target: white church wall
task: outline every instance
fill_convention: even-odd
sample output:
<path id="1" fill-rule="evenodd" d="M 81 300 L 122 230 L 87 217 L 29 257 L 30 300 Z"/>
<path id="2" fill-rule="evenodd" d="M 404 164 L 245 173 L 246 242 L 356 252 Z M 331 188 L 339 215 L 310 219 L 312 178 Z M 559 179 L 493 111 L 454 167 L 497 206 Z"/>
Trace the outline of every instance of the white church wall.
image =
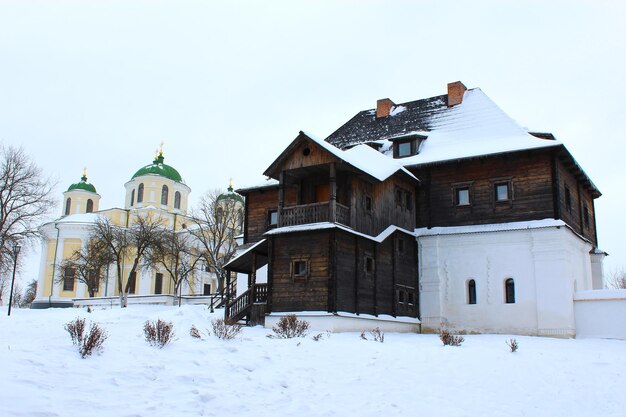
<path id="1" fill-rule="evenodd" d="M 576 338 L 609 338 L 626 340 L 626 322 L 621 318 L 626 317 L 626 290 L 594 290 L 592 291 L 582 291 L 575 294 L 574 306 L 576 326 Z"/>
<path id="2" fill-rule="evenodd" d="M 575 332 L 573 305 L 574 287 L 591 288 L 591 265 L 588 254 L 591 246 L 565 227 L 458 234 L 444 234 L 419 237 L 420 281 L 420 297 L 423 331 L 438 331 L 441 324 L 455 331 L 526 334 L 533 335 L 573 336 Z M 513 278 L 515 285 L 515 303 L 506 303 L 505 280 Z M 468 282 L 471 278 L 476 282 L 476 304 L 468 304 Z"/>

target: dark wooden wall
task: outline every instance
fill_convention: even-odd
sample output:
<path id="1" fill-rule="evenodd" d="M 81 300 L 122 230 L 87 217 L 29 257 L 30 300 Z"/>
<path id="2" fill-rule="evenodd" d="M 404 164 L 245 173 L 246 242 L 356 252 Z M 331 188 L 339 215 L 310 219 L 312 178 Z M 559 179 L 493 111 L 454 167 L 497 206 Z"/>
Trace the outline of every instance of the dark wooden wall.
<path id="1" fill-rule="evenodd" d="M 333 230 L 322 230 L 303 233 L 286 233 L 270 237 L 270 276 L 269 276 L 271 311 L 275 312 L 288 311 L 329 311 L 330 256 Z M 294 258 L 303 258 L 309 261 L 310 269 L 308 277 L 303 280 L 293 280 L 291 273 L 291 263 Z"/>
<path id="2" fill-rule="evenodd" d="M 416 303 L 412 308 L 398 305 L 397 294 L 398 286 L 411 287 L 415 292 L 415 300 L 418 300 L 418 266 L 416 242 L 414 237 L 398 232 L 391 235 L 385 241 L 378 243 L 369 239 L 338 230 L 336 234 L 336 271 L 337 275 L 336 300 L 336 307 L 338 311 L 342 311 L 361 314 L 410 316 L 415 318 L 418 314 L 418 307 Z M 370 274 L 366 270 L 366 257 L 374 258 L 374 269 Z M 397 240 L 401 238 L 404 242 L 404 249 L 402 253 L 398 252 Z"/>
<path id="3" fill-rule="evenodd" d="M 394 225 L 410 230 L 415 229 L 417 183 L 403 179 L 400 175 L 396 175 L 383 182 L 371 182 L 357 176 L 353 178 L 350 196 L 351 226 L 359 232 L 373 236 L 377 236 L 389 226 Z M 399 188 L 410 193 L 410 208 L 396 203 L 396 192 Z M 372 197 L 372 210 L 368 212 L 365 206 L 365 196 Z"/>
<path id="4" fill-rule="evenodd" d="M 413 170 L 414 174 L 423 181 L 418 197 L 419 209 L 417 223 L 419 227 L 449 226 L 498 223 L 555 218 L 552 177 L 552 158 L 549 149 L 494 156 L 432 165 Z M 508 178 L 511 180 L 513 197 L 510 204 L 495 202 L 494 183 Z M 470 183 L 471 206 L 456 207 L 454 197 L 454 184 Z"/>
<path id="5" fill-rule="evenodd" d="M 558 210 L 561 219 L 573 228 L 573 230 L 590 240 L 597 247 L 594 200 L 588 190 L 584 188 L 573 173 L 570 167 L 568 168 L 563 159 L 555 159 L 556 167 L 556 175 L 558 186 Z M 566 203 L 566 188 L 570 191 L 571 203 L 571 207 L 569 210 Z M 588 225 L 584 223 L 584 208 L 587 207 L 589 219 Z"/>

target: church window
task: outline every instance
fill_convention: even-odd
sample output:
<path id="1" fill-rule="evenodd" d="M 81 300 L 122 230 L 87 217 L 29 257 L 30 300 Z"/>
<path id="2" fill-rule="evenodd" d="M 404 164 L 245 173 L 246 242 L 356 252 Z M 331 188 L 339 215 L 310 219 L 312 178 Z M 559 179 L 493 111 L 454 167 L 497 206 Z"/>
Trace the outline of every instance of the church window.
<path id="1" fill-rule="evenodd" d="M 167 205 L 168 203 L 168 193 L 169 191 L 167 185 L 163 185 L 162 187 L 161 200 L 161 204 L 163 205 Z"/>
<path id="2" fill-rule="evenodd" d="M 144 184 L 142 183 L 140 183 L 138 187 L 137 198 L 137 203 L 142 203 L 143 201 L 144 188 Z"/>
<path id="3" fill-rule="evenodd" d="M 366 213 L 368 213 L 368 214 L 372 212 L 372 198 L 369 196 L 365 196 L 364 199 L 364 205 Z"/>
<path id="4" fill-rule="evenodd" d="M 128 293 L 131 294 L 135 294 L 136 286 L 136 272 L 132 272 L 129 277 Z"/>
<path id="5" fill-rule="evenodd" d="M 181 203 L 181 193 L 178 191 L 176 191 L 174 197 L 174 208 L 176 209 L 180 209 Z"/>
<path id="6" fill-rule="evenodd" d="M 509 304 L 515 303 L 515 286 L 514 281 L 512 278 L 508 278 L 505 282 L 505 302 Z"/>
<path id="7" fill-rule="evenodd" d="M 589 210 L 587 206 L 585 206 L 583 211 L 584 223 L 585 228 L 589 228 L 589 223 L 590 219 L 589 214 Z"/>
<path id="8" fill-rule="evenodd" d="M 476 304 L 476 299 L 477 301 L 476 294 L 476 285 L 475 280 L 471 279 L 472 280 L 469 280 L 467 284 L 468 296 L 468 304 Z"/>
<path id="9" fill-rule="evenodd" d="M 495 194 L 495 198 L 496 202 L 500 202 L 507 201 L 511 200 L 510 186 L 510 182 L 503 182 L 501 183 L 496 183 L 494 187 Z"/>
<path id="10" fill-rule="evenodd" d="M 88 199 L 86 207 L 86 212 L 88 213 L 92 213 L 93 211 L 93 201 L 92 199 Z"/>
<path id="11" fill-rule="evenodd" d="M 135 193 L 135 189 L 134 188 L 131 192 L 130 203 L 131 208 L 134 204 Z"/>
<path id="12" fill-rule="evenodd" d="M 237 223 L 239 228 L 242 228 L 243 226 L 244 217 L 243 215 L 243 211 L 240 209 L 237 214 Z"/>
<path id="13" fill-rule="evenodd" d="M 163 280 L 163 274 L 161 273 L 156 273 L 155 278 L 155 284 L 154 293 L 155 295 L 162 294 Z"/>
<path id="14" fill-rule="evenodd" d="M 73 291 L 74 287 L 74 285 L 75 269 L 71 267 L 67 267 L 64 269 L 63 284 L 63 291 Z"/>
<path id="15" fill-rule="evenodd" d="M 222 207 L 218 207 L 217 209 L 216 216 L 216 220 L 218 224 L 220 224 L 222 223 L 223 215 L 224 211 Z"/>
<path id="16" fill-rule="evenodd" d="M 71 198 L 67 198 L 65 208 L 65 215 L 69 215 L 70 214 L 71 206 Z"/>

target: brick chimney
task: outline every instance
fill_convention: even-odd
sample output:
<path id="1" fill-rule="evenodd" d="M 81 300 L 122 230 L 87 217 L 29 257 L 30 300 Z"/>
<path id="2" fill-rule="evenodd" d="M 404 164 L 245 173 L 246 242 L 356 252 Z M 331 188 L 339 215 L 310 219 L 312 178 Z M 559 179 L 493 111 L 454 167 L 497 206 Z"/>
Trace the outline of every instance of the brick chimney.
<path id="1" fill-rule="evenodd" d="M 457 82 L 447 83 L 448 93 L 448 108 L 462 103 L 464 93 L 467 89 L 463 83 L 459 81 L 455 81 Z"/>
<path id="2" fill-rule="evenodd" d="M 390 113 L 393 107 L 395 107 L 395 103 L 393 103 L 390 99 L 386 98 L 382 99 L 377 100 L 376 114 L 376 118 L 381 118 L 389 116 Z"/>

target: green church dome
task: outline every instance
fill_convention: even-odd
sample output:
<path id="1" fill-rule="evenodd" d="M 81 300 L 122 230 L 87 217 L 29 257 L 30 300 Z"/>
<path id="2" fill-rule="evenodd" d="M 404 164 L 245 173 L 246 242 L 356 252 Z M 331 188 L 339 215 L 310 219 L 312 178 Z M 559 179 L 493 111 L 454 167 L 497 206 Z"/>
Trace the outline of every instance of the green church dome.
<path id="1" fill-rule="evenodd" d="M 164 159 L 162 152 L 161 151 L 152 163 L 141 168 L 131 177 L 131 180 L 137 177 L 148 175 L 156 175 L 165 177 L 172 180 L 180 183 L 184 183 L 181 176 L 177 170 L 172 167 L 168 165 L 163 163 Z"/>
<path id="2" fill-rule="evenodd" d="M 232 183 L 232 181 L 227 189 L 227 193 L 222 194 L 217 197 L 217 201 L 229 199 L 234 200 L 241 203 L 242 204 L 244 204 L 244 200 L 242 196 L 238 194 L 233 191 Z"/>
<path id="3" fill-rule="evenodd" d="M 82 190 L 94 193 L 97 193 L 94 185 L 88 182 L 87 181 L 86 171 L 84 171 L 82 178 L 81 176 L 81 181 L 70 185 L 67 191 L 78 190 Z"/>

